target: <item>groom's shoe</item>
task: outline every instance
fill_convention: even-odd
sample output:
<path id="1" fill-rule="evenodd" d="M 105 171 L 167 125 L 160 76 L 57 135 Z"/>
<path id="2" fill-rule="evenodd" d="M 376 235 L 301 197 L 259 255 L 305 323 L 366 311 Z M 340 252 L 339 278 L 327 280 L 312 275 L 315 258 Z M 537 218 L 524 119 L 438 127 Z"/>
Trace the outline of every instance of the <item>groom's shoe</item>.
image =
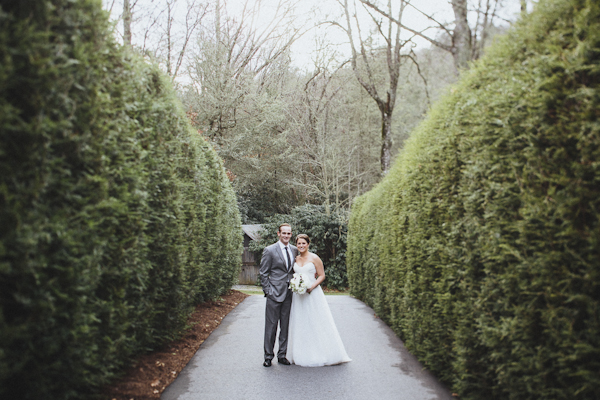
<path id="1" fill-rule="evenodd" d="M 278 358 L 278 363 L 281 364 L 285 365 L 289 365 L 291 364 L 287 359 L 287 358 L 283 357 L 285 358 Z"/>
<path id="2" fill-rule="evenodd" d="M 263 364 L 264 367 L 271 367 L 272 363 L 273 362 L 269 359 L 265 359 L 264 363 Z"/>

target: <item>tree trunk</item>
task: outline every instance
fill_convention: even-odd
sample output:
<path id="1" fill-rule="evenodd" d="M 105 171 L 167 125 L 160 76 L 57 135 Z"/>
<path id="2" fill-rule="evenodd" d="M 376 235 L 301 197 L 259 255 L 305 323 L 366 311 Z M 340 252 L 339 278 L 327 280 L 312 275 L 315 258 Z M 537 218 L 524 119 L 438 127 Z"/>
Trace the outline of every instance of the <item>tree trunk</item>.
<path id="1" fill-rule="evenodd" d="M 389 170 L 391 165 L 392 131 L 392 113 L 384 110 L 382 112 L 382 139 L 381 156 L 380 158 L 382 174 L 385 175 L 387 174 Z"/>
<path id="2" fill-rule="evenodd" d="M 123 27 L 124 35 L 123 33 L 124 40 L 124 44 L 131 46 L 132 42 L 131 23 L 132 16 L 131 13 L 130 0 L 124 0 L 123 7 Z"/>
<path id="3" fill-rule="evenodd" d="M 221 45 L 221 26 L 220 21 L 221 23 L 220 12 L 220 0 L 216 0 L 215 11 L 215 20 L 216 38 L 216 42 L 219 49 Z"/>
<path id="4" fill-rule="evenodd" d="M 366 77 L 361 76 L 358 70 L 357 63 L 357 52 L 354 44 L 354 38 L 352 32 L 352 26 L 350 18 L 350 12 L 347 0 L 344 0 L 344 8 L 347 24 L 345 29 L 348 36 L 352 52 L 352 68 L 358 81 L 377 104 L 382 116 L 382 142 L 380 159 L 382 174 L 386 175 L 389 170 L 391 163 L 391 154 L 392 142 L 391 133 L 392 113 L 395 106 L 396 97 L 401 61 L 401 51 L 404 45 L 411 41 L 401 41 L 400 36 L 401 22 L 404 9 L 407 3 L 405 0 L 401 1 L 398 17 L 395 21 L 389 16 L 388 23 L 387 35 L 383 31 L 379 25 L 379 31 L 387 43 L 386 51 L 387 63 L 389 78 L 389 87 L 386 93 L 387 99 L 383 99 L 379 96 L 371 70 L 371 68 L 368 64 L 367 52 L 365 48 L 365 43 L 360 35 L 360 25 L 357 25 L 359 29 L 360 54 L 366 65 Z M 392 16 L 392 1 L 388 1 L 388 15 Z M 392 27 L 395 23 L 398 27 L 394 35 Z"/>
<path id="5" fill-rule="evenodd" d="M 468 68 L 468 63 L 471 59 L 472 53 L 472 49 L 471 30 L 468 24 L 467 15 L 467 0 L 452 0 L 452 6 L 455 17 L 455 26 L 452 38 L 452 53 L 457 70 L 463 70 Z"/>
<path id="6" fill-rule="evenodd" d="M 173 20 L 171 15 L 172 11 L 172 3 L 168 3 L 167 6 L 167 54 L 166 61 L 167 75 L 172 76 L 171 54 L 172 52 L 172 39 L 171 35 Z"/>

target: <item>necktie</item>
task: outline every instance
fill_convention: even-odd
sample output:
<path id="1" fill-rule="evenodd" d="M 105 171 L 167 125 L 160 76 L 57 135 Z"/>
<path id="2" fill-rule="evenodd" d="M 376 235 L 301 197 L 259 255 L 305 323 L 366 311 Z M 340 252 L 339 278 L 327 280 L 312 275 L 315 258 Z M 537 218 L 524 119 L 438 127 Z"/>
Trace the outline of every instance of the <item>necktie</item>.
<path id="1" fill-rule="evenodd" d="M 291 262 L 287 246 L 284 247 L 285 251 L 287 260 L 287 268 L 289 271 L 291 264 Z"/>

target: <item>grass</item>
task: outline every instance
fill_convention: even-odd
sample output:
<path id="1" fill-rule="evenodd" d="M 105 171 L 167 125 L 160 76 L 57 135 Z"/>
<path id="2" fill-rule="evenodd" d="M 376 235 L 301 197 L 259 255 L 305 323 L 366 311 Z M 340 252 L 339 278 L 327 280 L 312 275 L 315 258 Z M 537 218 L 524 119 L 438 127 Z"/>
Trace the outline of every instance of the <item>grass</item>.
<path id="1" fill-rule="evenodd" d="M 241 292 L 250 295 L 263 295 L 263 294 L 262 290 L 238 290 Z"/>

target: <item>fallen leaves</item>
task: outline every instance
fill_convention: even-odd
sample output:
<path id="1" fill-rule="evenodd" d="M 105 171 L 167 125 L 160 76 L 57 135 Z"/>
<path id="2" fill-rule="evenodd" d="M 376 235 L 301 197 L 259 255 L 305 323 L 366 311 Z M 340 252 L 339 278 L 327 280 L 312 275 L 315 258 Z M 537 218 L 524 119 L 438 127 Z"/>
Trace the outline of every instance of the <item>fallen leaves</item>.
<path id="1" fill-rule="evenodd" d="M 233 291 L 222 297 L 223 301 L 209 302 L 198 306 L 189 319 L 187 325 L 191 327 L 180 340 L 167 344 L 163 348 L 152 353 L 140 356 L 137 363 L 126 373 L 124 377 L 111 386 L 106 388 L 104 392 L 107 398 L 114 400 L 152 400 L 159 399 L 160 395 L 179 374 L 211 332 L 219 326 L 224 316 L 228 314 L 232 309 L 248 296 L 238 291 Z"/>

